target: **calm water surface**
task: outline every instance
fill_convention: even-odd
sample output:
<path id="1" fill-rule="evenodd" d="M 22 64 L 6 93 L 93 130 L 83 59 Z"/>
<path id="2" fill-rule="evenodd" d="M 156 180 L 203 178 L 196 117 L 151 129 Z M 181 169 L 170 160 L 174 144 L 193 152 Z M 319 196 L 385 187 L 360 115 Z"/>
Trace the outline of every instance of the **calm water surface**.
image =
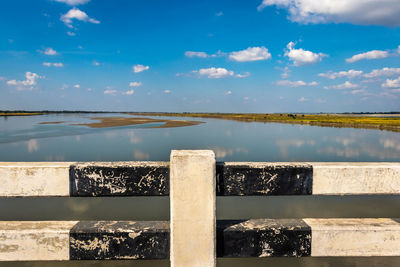
<path id="1" fill-rule="evenodd" d="M 90 114 L 71 115 L 49 115 L 41 116 L 0 118 L 0 161 L 104 161 L 145 160 L 168 161 L 171 149 L 213 149 L 218 160 L 223 161 L 400 161 L 400 133 L 375 130 L 323 127 L 270 123 L 251 123 L 212 119 L 201 119 L 187 118 L 191 120 L 199 120 L 206 123 L 200 125 L 176 128 L 146 128 L 158 124 L 139 125 L 97 129 L 92 129 L 86 126 L 71 126 L 70 124 L 93 122 L 89 117 L 114 116 L 128 116 L 117 114 L 102 114 L 98 115 Z M 66 121 L 61 124 L 38 124 L 42 122 L 55 122 Z M 183 119 L 181 118 L 169 118 L 165 119 Z"/>
<path id="2" fill-rule="evenodd" d="M 400 134 L 386 131 L 344 128 L 331 128 L 271 123 L 251 123 L 211 119 L 203 119 L 187 118 L 206 122 L 195 126 L 168 129 L 148 128 L 157 124 L 95 129 L 84 126 L 72 126 L 69 124 L 93 122 L 89 117 L 118 116 L 128 116 L 119 114 L 79 114 L 0 118 L 0 161 L 124 161 L 143 160 L 168 161 L 171 149 L 214 149 L 218 161 L 363 161 L 378 162 L 383 161 L 400 162 Z M 337 217 L 400 217 L 400 196 L 372 196 L 354 197 L 327 196 L 321 197 L 310 196 L 272 197 L 217 197 L 217 219 Z M 169 197 L 132 197 L 130 198 L 62 198 L 0 199 L 0 220 L 169 220 Z M 382 258 L 320 258 L 286 259 L 219 259 L 217 266 L 400 266 L 400 258 L 396 257 Z M 0 264 L 6 266 L 152 266 L 168 266 L 168 261 L 117 261 L 119 262 L 12 263 Z M 49 125 L 38 123 L 64 121 L 65 123 Z M 164 119 L 184 119 L 167 117 Z"/>

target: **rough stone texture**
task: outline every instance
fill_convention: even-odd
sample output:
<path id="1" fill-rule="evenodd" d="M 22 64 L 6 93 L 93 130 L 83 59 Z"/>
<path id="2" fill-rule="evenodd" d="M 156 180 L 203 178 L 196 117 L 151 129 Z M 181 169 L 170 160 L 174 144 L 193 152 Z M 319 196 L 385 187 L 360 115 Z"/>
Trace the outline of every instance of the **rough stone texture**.
<path id="1" fill-rule="evenodd" d="M 54 196 L 69 196 L 69 167 L 71 163 L 65 162 L 0 162 L 0 197 L 25 197 Z"/>
<path id="2" fill-rule="evenodd" d="M 169 164 L 165 162 L 120 162 L 116 163 L 100 163 L 78 164 L 70 167 L 71 191 L 71 196 L 160 196 L 164 196 L 169 194 Z"/>
<path id="3" fill-rule="evenodd" d="M 218 257 L 302 257 L 311 255 L 311 229 L 302 219 L 251 219 L 253 220 L 218 221 L 217 237 Z"/>
<path id="4" fill-rule="evenodd" d="M 126 221 L 89 221 L 85 222 L 80 222 L 72 228 L 70 235 L 70 260 L 92 260 L 115 259 L 169 259 L 169 223 L 164 221 L 130 222 Z"/>
<path id="5" fill-rule="evenodd" d="M 171 155 L 170 198 L 171 234 L 171 252 L 170 254 L 171 266 L 176 267 L 211 267 L 216 266 L 216 192 L 215 162 L 215 156 L 213 151 L 207 150 L 186 151 L 182 150 L 178 151 L 172 150 Z"/>
<path id="6" fill-rule="evenodd" d="M 335 195 L 358 194 L 400 194 L 400 163 L 312 163 L 314 171 L 313 180 L 313 194 L 320 195 Z"/>
<path id="7" fill-rule="evenodd" d="M 311 256 L 400 256 L 400 225 L 397 220 L 389 219 L 303 219 L 307 224 L 311 226 L 312 230 L 312 243 Z"/>
<path id="8" fill-rule="evenodd" d="M 20 261 L 69 260 L 69 230 L 78 222 L 74 221 L 43 221 L 39 222 L 29 221 L 20 222 L 16 221 L 0 221 L 0 261 Z"/>
<path id="9" fill-rule="evenodd" d="M 308 164 L 294 163 L 267 163 L 227 162 L 217 164 L 217 194 L 220 196 L 234 196 L 267 195 L 308 195 L 312 194 L 312 187 L 313 173 L 312 166 Z"/>

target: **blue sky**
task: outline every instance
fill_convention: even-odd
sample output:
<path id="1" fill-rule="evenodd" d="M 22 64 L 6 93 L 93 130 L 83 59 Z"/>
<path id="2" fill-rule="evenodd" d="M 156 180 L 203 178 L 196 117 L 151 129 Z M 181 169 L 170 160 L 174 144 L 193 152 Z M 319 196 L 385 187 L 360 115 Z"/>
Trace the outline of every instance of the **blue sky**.
<path id="1" fill-rule="evenodd" d="M 15 0 L 2 2 L 0 13 L 0 86 L 0 109 L 53 110 L 167 111 L 238 112 L 319 112 L 386 111 L 400 110 L 400 6 L 397 0 L 278 0 L 163 1 L 103 0 Z"/>

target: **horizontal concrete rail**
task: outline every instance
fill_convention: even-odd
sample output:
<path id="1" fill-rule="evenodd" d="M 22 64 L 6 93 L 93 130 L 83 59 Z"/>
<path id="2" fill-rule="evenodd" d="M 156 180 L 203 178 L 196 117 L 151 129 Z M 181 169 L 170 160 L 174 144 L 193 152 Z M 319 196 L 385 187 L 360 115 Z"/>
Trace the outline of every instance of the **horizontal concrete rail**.
<path id="1" fill-rule="evenodd" d="M 255 219 L 252 220 L 217 221 L 217 257 L 271 257 L 344 256 L 400 256 L 400 219 Z M 0 261 L 72 260 L 142 259 L 168 259 L 170 247 L 169 221 L 138 222 L 126 221 L 56 221 L 24 222 L 2 221 L 0 225 Z"/>
<path id="2" fill-rule="evenodd" d="M 283 195 L 332 195 L 385 194 L 400 194 L 400 163 L 306 163 L 226 162 L 216 164 L 216 195 L 221 196 Z M 0 167 L 0 197 L 69 196 L 75 197 L 104 196 L 169 196 L 169 162 L 117 162 L 71 163 L 67 162 L 15 163 L 1 162 Z"/>

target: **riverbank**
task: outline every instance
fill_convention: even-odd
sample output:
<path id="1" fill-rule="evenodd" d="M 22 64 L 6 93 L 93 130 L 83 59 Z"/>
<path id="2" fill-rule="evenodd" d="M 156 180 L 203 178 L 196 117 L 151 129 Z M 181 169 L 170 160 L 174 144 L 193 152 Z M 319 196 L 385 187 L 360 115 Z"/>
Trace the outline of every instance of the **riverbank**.
<path id="1" fill-rule="evenodd" d="M 351 114 L 352 115 L 346 114 L 260 114 L 218 113 L 153 113 L 131 112 L 126 114 L 132 115 L 149 116 L 161 116 L 182 117 L 205 118 L 210 118 L 241 121 L 246 122 L 282 123 L 311 125 L 315 126 L 328 127 L 360 128 L 385 130 L 389 131 L 400 132 L 400 117 L 391 116 L 387 117 L 381 117 L 365 115 Z"/>

